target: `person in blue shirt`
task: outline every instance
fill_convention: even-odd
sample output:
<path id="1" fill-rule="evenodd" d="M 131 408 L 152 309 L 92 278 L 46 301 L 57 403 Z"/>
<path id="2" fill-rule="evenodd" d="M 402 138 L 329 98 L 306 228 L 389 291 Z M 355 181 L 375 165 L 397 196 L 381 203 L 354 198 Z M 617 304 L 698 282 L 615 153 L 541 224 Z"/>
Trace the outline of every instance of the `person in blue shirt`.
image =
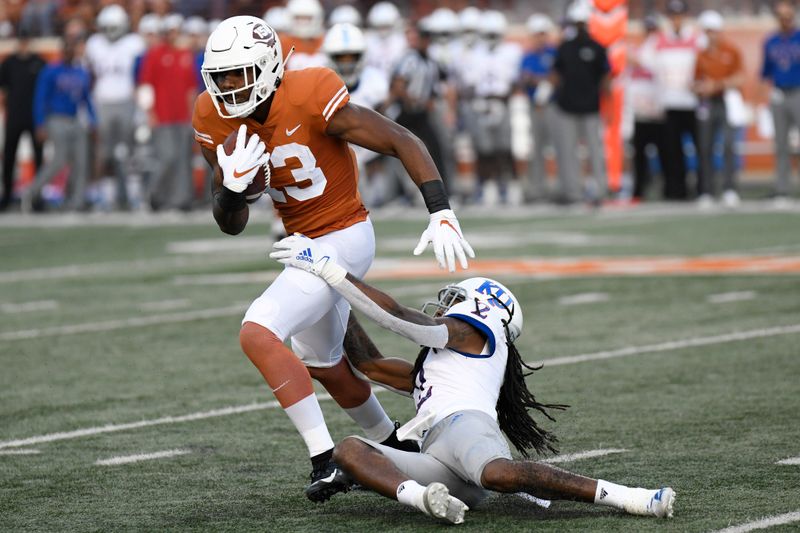
<path id="1" fill-rule="evenodd" d="M 792 126 L 800 126 L 800 33 L 796 26 L 794 5 L 788 1 L 779 1 L 775 6 L 775 13 L 779 26 L 779 30 L 767 38 L 764 47 L 764 59 L 761 75 L 769 91 L 771 107 L 774 123 L 777 176 L 775 188 L 776 202 L 785 202 L 790 190 L 790 162 L 789 131 Z"/>
<path id="2" fill-rule="evenodd" d="M 42 208 L 41 190 L 68 164 L 70 168 L 68 184 L 65 194 L 65 206 L 69 209 L 82 210 L 86 208 L 85 191 L 89 169 L 88 162 L 89 150 L 87 124 L 93 131 L 96 119 L 90 96 L 91 79 L 90 74 L 80 61 L 85 44 L 85 37 L 81 35 L 69 35 L 63 39 L 62 59 L 44 68 L 37 80 L 33 108 L 35 132 L 38 141 L 52 143 L 54 149 L 53 156 L 37 174 L 34 182 L 25 193 L 22 200 L 22 208 L 25 213 Z"/>
<path id="3" fill-rule="evenodd" d="M 528 19 L 527 25 L 533 44 L 522 60 L 519 81 L 521 86 L 526 91 L 530 101 L 531 130 L 533 142 L 528 169 L 528 182 L 525 193 L 526 199 L 530 201 L 542 199 L 546 196 L 545 148 L 553 143 L 548 132 L 554 121 L 550 97 L 536 99 L 537 89 L 541 82 L 546 81 L 552 69 L 557 49 L 550 43 L 550 34 L 554 27 L 550 19 L 543 15 L 535 14 Z"/>

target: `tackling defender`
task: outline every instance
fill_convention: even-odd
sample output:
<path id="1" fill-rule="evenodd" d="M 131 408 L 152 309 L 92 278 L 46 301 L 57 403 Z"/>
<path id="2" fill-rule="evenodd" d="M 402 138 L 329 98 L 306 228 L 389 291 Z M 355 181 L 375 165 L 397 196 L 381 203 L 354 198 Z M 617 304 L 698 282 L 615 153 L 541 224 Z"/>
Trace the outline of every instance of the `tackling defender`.
<path id="1" fill-rule="evenodd" d="M 547 411 L 567 406 L 538 403 L 525 384 L 525 369 L 534 370 L 523 362 L 513 343 L 522 332 L 523 314 L 515 296 L 501 283 L 485 278 L 471 278 L 440 290 L 435 317 L 400 305 L 389 296 L 359 280 L 336 263 L 325 246 L 297 234 L 275 244 L 271 257 L 289 266 L 309 272 L 325 281 L 354 306 L 382 326 L 424 346 L 413 365 L 401 359 L 381 359 L 362 369 L 372 379 L 413 395 L 418 415 L 398 431 L 398 438 L 421 440 L 421 453 L 394 450 L 360 437 L 347 437 L 337 447 L 333 457 L 358 484 L 436 517 L 456 524 L 464 521 L 464 512 L 487 496 L 486 490 L 511 493 L 524 492 L 539 498 L 570 500 L 610 506 L 637 515 L 672 517 L 675 494 L 671 487 L 657 490 L 633 488 L 577 475 L 545 464 L 514 460 L 501 431 L 525 458 L 531 448 L 540 453 L 554 450 L 555 437 L 538 425 L 527 410 L 533 408 L 552 420 Z"/>
<path id="2" fill-rule="evenodd" d="M 272 170 L 268 191 L 288 233 L 301 232 L 325 244 L 344 266 L 363 277 L 374 258 L 374 232 L 357 190 L 357 169 L 348 142 L 400 159 L 420 189 L 432 216 L 414 253 L 419 255 L 431 241 L 440 265 L 454 271 L 457 257 L 463 269 L 467 267 L 467 257 L 475 254 L 461 234 L 459 223 L 449 205 L 440 176 L 425 148 L 415 136 L 375 112 L 349 103 L 349 94 L 343 81 L 329 68 L 313 68 L 285 73 L 281 44 L 274 30 L 259 18 L 243 16 L 226 19 L 209 35 L 201 74 L 207 89 L 196 101 L 193 119 L 194 134 L 208 163 L 214 168 L 213 215 L 223 233 L 236 235 L 247 225 L 249 211 L 244 192 L 261 166 Z M 394 427 L 367 383 L 355 377 L 341 354 L 350 305 L 314 275 L 288 268 L 247 309 L 240 334 L 241 347 L 261 373 L 307 445 L 312 463 L 311 483 L 305 493 L 313 501 L 323 501 L 346 486 L 344 476 L 331 459 L 334 446 L 310 380 L 316 378 L 371 439 L 401 446 L 394 434 Z M 229 134 L 239 129 L 235 150 L 228 156 L 222 145 Z M 282 343 L 290 337 L 292 351 Z"/>

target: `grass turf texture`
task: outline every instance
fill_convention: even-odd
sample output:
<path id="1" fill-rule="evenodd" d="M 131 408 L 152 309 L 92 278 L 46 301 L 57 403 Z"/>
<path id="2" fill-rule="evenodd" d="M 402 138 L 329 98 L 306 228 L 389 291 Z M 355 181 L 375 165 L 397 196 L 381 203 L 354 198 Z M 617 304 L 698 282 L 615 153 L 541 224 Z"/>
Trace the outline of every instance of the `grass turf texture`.
<path id="1" fill-rule="evenodd" d="M 165 252 L 169 242 L 197 239 L 227 239 L 211 223 L 162 227 L 123 227 L 3 228 L 1 240 L 0 304 L 56 299 L 58 309 L 0 315 L 0 333 L 210 308 L 235 308 L 224 317 L 180 323 L 0 342 L 0 441 L 273 400 L 257 372 L 239 351 L 236 333 L 243 307 L 263 289 L 259 284 L 177 285 L 176 276 L 278 269 L 263 257 L 269 244 L 249 252 L 182 256 Z M 611 509 L 559 502 L 546 512 L 511 496 L 496 496 L 468 514 L 463 529 L 478 531 L 705 531 L 800 509 L 796 499 L 798 467 L 775 465 L 777 460 L 800 455 L 799 334 L 793 334 L 548 368 L 536 373 L 530 382 L 540 400 L 573 405 L 552 427 L 560 437 L 563 453 L 600 448 L 627 448 L 627 453 L 563 464 L 569 470 L 635 486 L 673 485 L 678 493 L 675 519 L 668 521 L 630 517 Z M 365 492 L 338 495 L 325 505 L 310 504 L 301 493 L 310 469 L 301 441 L 280 409 L 267 410 L 34 445 L 39 455 L 0 455 L 0 530 L 394 531 L 439 530 L 442 526 L 399 504 Z M 518 345 L 526 361 L 800 323 L 800 275 L 752 276 L 622 277 L 508 281 L 525 308 L 525 332 Z M 489 221 L 467 217 L 461 222 L 467 234 L 582 235 L 588 239 L 527 241 L 478 253 L 482 258 L 599 255 L 690 255 L 777 250 L 800 253 L 797 213 L 647 215 L 619 218 L 612 215 L 543 216 Z M 380 257 L 407 257 L 424 225 L 422 213 L 416 221 L 376 221 Z M 94 466 L 95 460 L 170 449 L 190 450 L 189 455 L 118 466 Z M 412 357 L 417 353 L 412 344 L 365 323 L 384 353 Z M 380 282 L 406 304 L 418 306 L 424 295 L 415 285 L 438 286 L 440 281 Z M 334 439 L 357 432 L 351 420 L 329 400 L 322 404 Z M 77 272 L 48 280 L 8 280 L 3 274 L 82 264 Z M 413 414 L 409 400 L 385 392 L 379 396 L 391 416 L 405 420 Z M 605 292 L 610 300 L 578 306 L 559 306 L 558 298 L 585 292 Z M 755 299 L 725 304 L 708 303 L 708 294 L 755 290 Z M 187 307 L 165 311 L 141 311 L 147 302 L 188 299 Z M 381 248 L 381 237 L 410 241 L 409 251 Z M 268 233 L 266 224 L 254 224 L 245 231 L 251 237 Z"/>

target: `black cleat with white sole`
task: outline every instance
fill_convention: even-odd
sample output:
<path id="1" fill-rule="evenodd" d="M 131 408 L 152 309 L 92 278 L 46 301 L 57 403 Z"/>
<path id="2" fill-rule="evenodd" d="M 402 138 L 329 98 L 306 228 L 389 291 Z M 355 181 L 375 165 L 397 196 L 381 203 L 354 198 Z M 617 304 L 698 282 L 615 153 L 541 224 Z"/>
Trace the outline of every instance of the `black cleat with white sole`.
<path id="1" fill-rule="evenodd" d="M 305 489 L 305 493 L 309 500 L 320 503 L 326 501 L 338 492 L 346 492 L 350 490 L 351 481 L 344 471 L 334 461 L 328 460 L 321 468 L 313 470 L 310 477 L 311 481 L 310 485 Z"/>

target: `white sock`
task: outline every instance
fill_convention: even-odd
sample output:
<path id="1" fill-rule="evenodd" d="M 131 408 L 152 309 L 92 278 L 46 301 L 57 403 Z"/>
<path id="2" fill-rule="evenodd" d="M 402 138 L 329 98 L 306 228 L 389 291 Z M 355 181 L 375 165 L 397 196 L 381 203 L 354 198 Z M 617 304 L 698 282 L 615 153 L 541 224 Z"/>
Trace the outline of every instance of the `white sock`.
<path id="1" fill-rule="evenodd" d="M 598 479 L 596 492 L 594 502 L 596 504 L 610 506 L 634 514 L 644 515 L 649 514 L 647 506 L 652 496 L 654 491 L 640 488 L 632 488 Z"/>
<path id="2" fill-rule="evenodd" d="M 357 407 L 345 409 L 347 413 L 363 430 L 367 438 L 376 442 L 381 442 L 390 436 L 394 429 L 394 425 L 383 409 L 375 395 L 371 392 L 369 398 L 363 403 Z"/>
<path id="3" fill-rule="evenodd" d="M 285 411 L 305 442 L 311 457 L 332 449 L 334 445 L 324 420 L 322 412 L 315 394 L 312 394 L 285 409 Z"/>
<path id="4" fill-rule="evenodd" d="M 421 485 L 413 480 L 410 479 L 403 482 L 398 486 L 396 494 L 398 502 L 413 507 L 415 507 L 426 514 L 428 514 L 423 501 L 423 497 L 426 487 Z"/>

